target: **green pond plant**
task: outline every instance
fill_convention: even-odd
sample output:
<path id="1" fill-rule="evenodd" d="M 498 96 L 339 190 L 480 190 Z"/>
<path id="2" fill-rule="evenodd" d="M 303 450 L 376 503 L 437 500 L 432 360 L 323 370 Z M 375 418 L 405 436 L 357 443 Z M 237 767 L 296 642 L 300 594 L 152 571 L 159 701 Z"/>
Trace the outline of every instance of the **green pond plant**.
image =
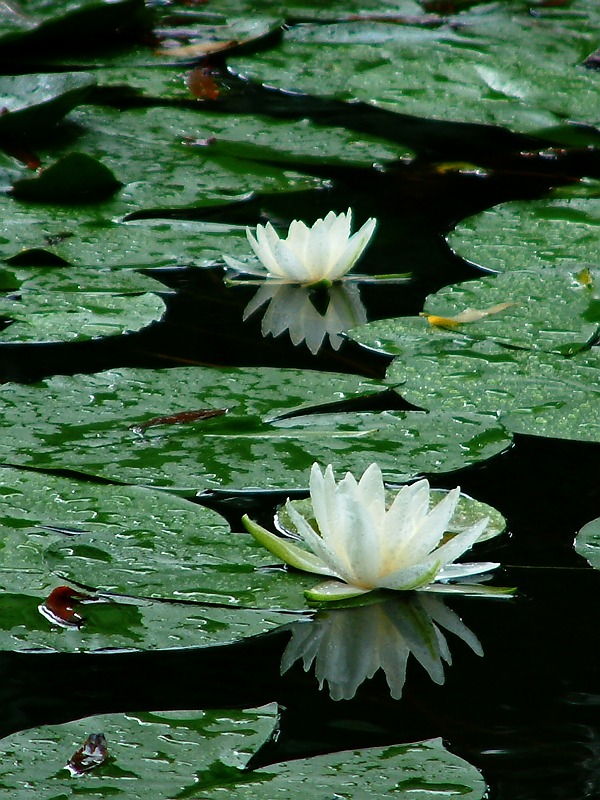
<path id="1" fill-rule="evenodd" d="M 375 218 L 369 218 L 359 230 L 351 235 L 352 211 L 349 207 L 348 212 L 337 214 L 332 210 L 323 218 L 319 218 L 310 228 L 300 220 L 292 220 L 286 239 L 282 239 L 269 221 L 265 226 L 258 224 L 255 237 L 250 228 L 246 229 L 248 240 L 256 256 L 261 263 L 261 267 L 252 267 L 228 256 L 224 256 L 226 263 L 236 271 L 255 275 L 280 282 L 309 286 L 322 283 L 328 285 L 339 280 L 353 268 L 372 238 L 377 223 Z"/>
<path id="2" fill-rule="evenodd" d="M 484 535 L 490 518 L 484 517 L 449 539 L 444 538 L 459 500 L 460 488 L 456 487 L 430 510 L 430 486 L 426 478 L 402 487 L 388 508 L 382 472 L 376 463 L 370 464 L 358 482 L 350 472 L 337 484 L 330 464 L 323 472 L 316 462 L 311 468 L 310 489 L 314 519 L 318 530 L 288 500 L 286 510 L 296 530 L 297 536 L 309 549 L 275 535 L 244 515 L 243 520 L 247 529 L 257 541 L 290 566 L 334 579 L 321 584 L 305 593 L 307 599 L 319 602 L 352 598 L 379 589 L 403 591 L 418 590 L 444 590 L 444 581 L 478 575 L 496 568 L 499 564 L 490 562 L 452 563 Z"/>

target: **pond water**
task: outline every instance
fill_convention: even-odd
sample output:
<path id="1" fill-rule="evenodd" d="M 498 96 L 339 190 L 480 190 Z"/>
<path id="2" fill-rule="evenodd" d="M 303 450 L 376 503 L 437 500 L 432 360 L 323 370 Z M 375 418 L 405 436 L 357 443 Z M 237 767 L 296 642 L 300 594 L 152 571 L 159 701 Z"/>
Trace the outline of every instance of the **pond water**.
<path id="1" fill-rule="evenodd" d="M 0 13 L 2 187 L 0 381 L 3 410 L 0 482 L 0 706 L 0 784 L 10 797 L 217 797 L 228 791 L 247 798 L 488 797 L 492 800 L 582 799 L 600 796 L 597 600 L 597 523 L 577 534 L 600 516 L 598 354 L 599 331 L 597 86 L 591 32 L 600 15 L 594 2 L 374 3 L 173 2 L 151 4 L 78 1 L 70 5 L 35 3 Z M 436 490 L 455 488 L 498 511 L 507 524 L 502 535 L 476 545 L 479 558 L 500 563 L 489 585 L 517 588 L 512 597 L 412 593 L 345 608 L 310 608 L 302 595 L 315 581 L 284 570 L 243 533 L 244 513 L 271 529 L 274 512 L 287 497 L 304 498 L 312 461 L 360 474 L 375 459 L 392 485 L 425 476 Z M 252 263 L 244 229 L 270 221 L 280 229 L 351 208 L 358 226 L 375 216 L 377 232 L 349 281 L 331 287 L 268 287 L 227 270 L 223 254 Z M 453 319 L 468 308 L 477 310 L 471 321 Z"/>

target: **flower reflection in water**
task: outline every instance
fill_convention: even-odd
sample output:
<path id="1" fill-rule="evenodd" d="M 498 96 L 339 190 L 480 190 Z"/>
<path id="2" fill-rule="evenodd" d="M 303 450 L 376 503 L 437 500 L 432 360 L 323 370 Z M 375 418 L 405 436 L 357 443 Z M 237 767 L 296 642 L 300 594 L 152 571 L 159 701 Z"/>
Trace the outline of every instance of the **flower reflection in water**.
<path id="1" fill-rule="evenodd" d="M 465 642 L 475 654 L 482 656 L 483 652 L 477 637 L 445 603 L 442 598 L 422 593 L 413 593 L 409 595 L 372 605 L 322 612 L 311 623 L 303 622 L 291 624 L 292 637 L 282 657 L 281 668 L 282 675 L 297 661 L 301 660 L 306 672 L 314 663 L 316 676 L 321 688 L 327 683 L 332 700 L 350 700 L 364 681 L 371 678 L 380 669 L 384 671 L 392 698 L 400 699 L 406 679 L 407 663 L 411 654 L 424 668 L 435 683 L 441 685 L 445 681 L 444 664 L 452 664 L 450 649 L 442 629 L 455 635 Z"/>
<path id="2" fill-rule="evenodd" d="M 335 350 L 339 349 L 343 341 L 341 334 L 345 331 L 366 323 L 367 319 L 365 308 L 360 298 L 360 290 L 356 283 L 340 283 L 327 287 L 320 286 L 316 289 L 292 284 L 276 284 L 265 282 L 258 290 L 245 309 L 243 319 L 247 319 L 263 306 L 267 305 L 261 324 L 261 329 L 263 336 L 271 335 L 276 338 L 287 330 L 293 345 L 299 345 L 304 341 L 312 354 L 317 354 L 327 336 L 331 347 Z"/>

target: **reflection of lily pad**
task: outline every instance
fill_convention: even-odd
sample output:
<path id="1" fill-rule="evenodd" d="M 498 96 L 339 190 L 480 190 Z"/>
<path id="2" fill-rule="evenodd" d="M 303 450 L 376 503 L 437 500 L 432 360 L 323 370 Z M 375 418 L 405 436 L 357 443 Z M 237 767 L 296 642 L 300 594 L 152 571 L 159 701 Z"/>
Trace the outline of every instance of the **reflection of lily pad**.
<path id="1" fill-rule="evenodd" d="M 395 385 L 401 385 L 402 396 L 418 407 L 455 414 L 475 410 L 497 414 L 501 422 L 513 432 L 540 436 L 598 442 L 600 438 L 600 356 L 597 347 L 569 358 L 557 354 L 507 348 L 490 341 L 480 341 L 449 336 L 414 341 L 388 368 L 388 379 Z"/>
<path id="2" fill-rule="evenodd" d="M 33 293 L 25 291 L 18 300 L 0 299 L 0 316 L 15 321 L 0 333 L 0 342 L 48 342 L 80 340 L 115 335 L 138 330 L 160 319 L 165 311 L 165 304 L 161 298 L 152 293 L 130 296 L 113 295 L 105 292 L 90 293 L 78 292 L 53 292 Z"/>
<path id="3" fill-rule="evenodd" d="M 575 270 L 587 265 L 597 265 L 600 239 L 600 201 L 596 199 L 570 199 L 572 200 L 517 201 L 503 204 L 462 221 L 449 237 L 450 244 L 459 255 L 483 267 L 500 271 L 544 267 L 569 266 Z"/>
<path id="4" fill-rule="evenodd" d="M 579 350 L 596 335 L 600 322 L 600 303 L 591 272 L 589 282 L 582 282 L 577 275 L 566 271 L 517 270 L 475 281 L 469 281 L 445 288 L 427 298 L 423 313 L 432 319 L 404 317 L 373 322 L 352 331 L 351 338 L 366 346 L 391 355 L 400 355 L 419 340 L 432 342 L 456 339 L 463 335 L 470 339 L 488 339 L 515 347 L 557 351 L 568 354 Z M 483 312 L 490 308 L 492 312 L 475 321 L 460 323 L 451 319 L 471 309 Z M 505 304 L 508 305 L 497 312 L 493 310 Z"/>
<path id="5" fill-rule="evenodd" d="M 189 493 L 202 489 L 279 489 L 306 488 L 309 467 L 316 461 L 359 473 L 372 461 L 379 462 L 386 480 L 401 482 L 423 472 L 448 472 L 488 458 L 509 447 L 510 438 L 493 416 L 467 414 L 434 416 L 418 412 L 309 413 L 311 408 L 363 396 L 375 396 L 386 388 L 382 383 L 352 376 L 324 374 L 309 371 L 260 368 L 228 369 L 182 368 L 158 371 L 120 369 L 99 374 L 52 378 L 35 386 L 2 386 L 0 392 L 3 407 L 0 458 L 5 462 L 46 469 L 67 468 L 122 482 L 145 484 Z M 228 409 L 227 413 L 182 424 L 146 423 L 200 409 Z M 283 414 L 302 410 L 306 413 L 279 418 Z"/>
<path id="6" fill-rule="evenodd" d="M 488 525 L 478 541 L 485 541 L 501 534 L 506 529 L 506 521 L 499 511 L 488 505 L 472 498 L 465 494 L 461 494 L 454 514 L 448 526 L 448 533 L 457 534 L 470 527 L 486 516 L 490 518 Z M 312 513 L 312 501 L 308 499 L 290 501 L 298 512 L 307 519 L 314 529 L 319 529 Z M 275 525 L 283 533 L 290 532 L 295 533 L 295 527 L 289 518 L 286 506 L 281 506 L 275 516 Z M 437 504 L 447 492 L 444 490 L 432 489 L 431 492 L 433 504 Z M 386 502 L 391 503 L 398 492 L 389 490 L 386 494 Z"/>
<path id="7" fill-rule="evenodd" d="M 133 800 L 147 799 L 150 786 L 153 800 L 196 796 L 211 800 L 230 793 L 240 800 L 297 800 L 304 797 L 337 796 L 341 784 L 348 797 L 380 800 L 416 786 L 422 800 L 433 800 L 441 793 L 459 795 L 467 800 L 482 800 L 486 790 L 479 771 L 446 750 L 439 739 L 411 744 L 355 750 L 274 764 L 256 770 L 246 769 L 250 759 L 277 729 L 277 707 L 273 704 L 258 709 L 195 711 L 167 711 L 104 715 L 11 735 L 0 742 L 2 784 L 15 797 L 35 796 L 37 800 L 50 800 L 70 793 L 84 779 L 86 794 L 97 798 L 122 794 Z M 73 779 L 64 768 L 71 756 L 83 745 L 91 731 L 101 731 L 105 737 L 109 760 L 86 775 Z"/>

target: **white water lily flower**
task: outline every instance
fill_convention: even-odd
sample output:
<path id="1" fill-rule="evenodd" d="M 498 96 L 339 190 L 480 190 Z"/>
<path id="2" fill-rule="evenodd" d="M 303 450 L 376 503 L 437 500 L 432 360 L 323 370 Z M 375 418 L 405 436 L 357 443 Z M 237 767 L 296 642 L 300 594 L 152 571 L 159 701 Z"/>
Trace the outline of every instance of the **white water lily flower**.
<path id="1" fill-rule="evenodd" d="M 499 566 L 494 563 L 452 563 L 480 538 L 490 520 L 486 517 L 443 543 L 441 543 L 459 501 L 460 488 L 455 488 L 430 510 L 430 488 L 427 480 L 421 480 L 400 489 L 391 505 L 387 509 L 382 472 L 377 464 L 370 465 L 358 483 L 349 472 L 337 485 L 330 464 L 323 473 L 315 463 L 310 475 L 310 491 L 314 516 L 318 531 L 287 500 L 287 512 L 307 550 L 289 540 L 274 535 L 245 516 L 244 522 L 249 532 L 272 553 L 293 567 L 336 579 L 307 592 L 306 596 L 313 600 L 335 600 L 359 595 L 376 589 L 411 590 L 431 588 L 434 582 L 479 574 Z"/>
<path id="2" fill-rule="evenodd" d="M 355 233 L 351 235 L 352 212 L 349 208 L 347 213 L 336 214 L 332 210 L 323 219 L 319 219 L 309 228 L 303 221 L 293 220 L 286 239 L 281 239 L 269 221 L 265 226 L 258 224 L 255 237 L 248 227 L 246 233 L 253 251 L 264 267 L 259 273 L 283 283 L 294 283 L 302 285 L 310 285 L 321 282 L 331 283 L 338 280 L 352 269 L 365 249 L 376 227 L 376 220 L 372 217 Z M 230 267 L 242 272 L 254 272 L 248 265 L 224 255 L 224 259 Z"/>

